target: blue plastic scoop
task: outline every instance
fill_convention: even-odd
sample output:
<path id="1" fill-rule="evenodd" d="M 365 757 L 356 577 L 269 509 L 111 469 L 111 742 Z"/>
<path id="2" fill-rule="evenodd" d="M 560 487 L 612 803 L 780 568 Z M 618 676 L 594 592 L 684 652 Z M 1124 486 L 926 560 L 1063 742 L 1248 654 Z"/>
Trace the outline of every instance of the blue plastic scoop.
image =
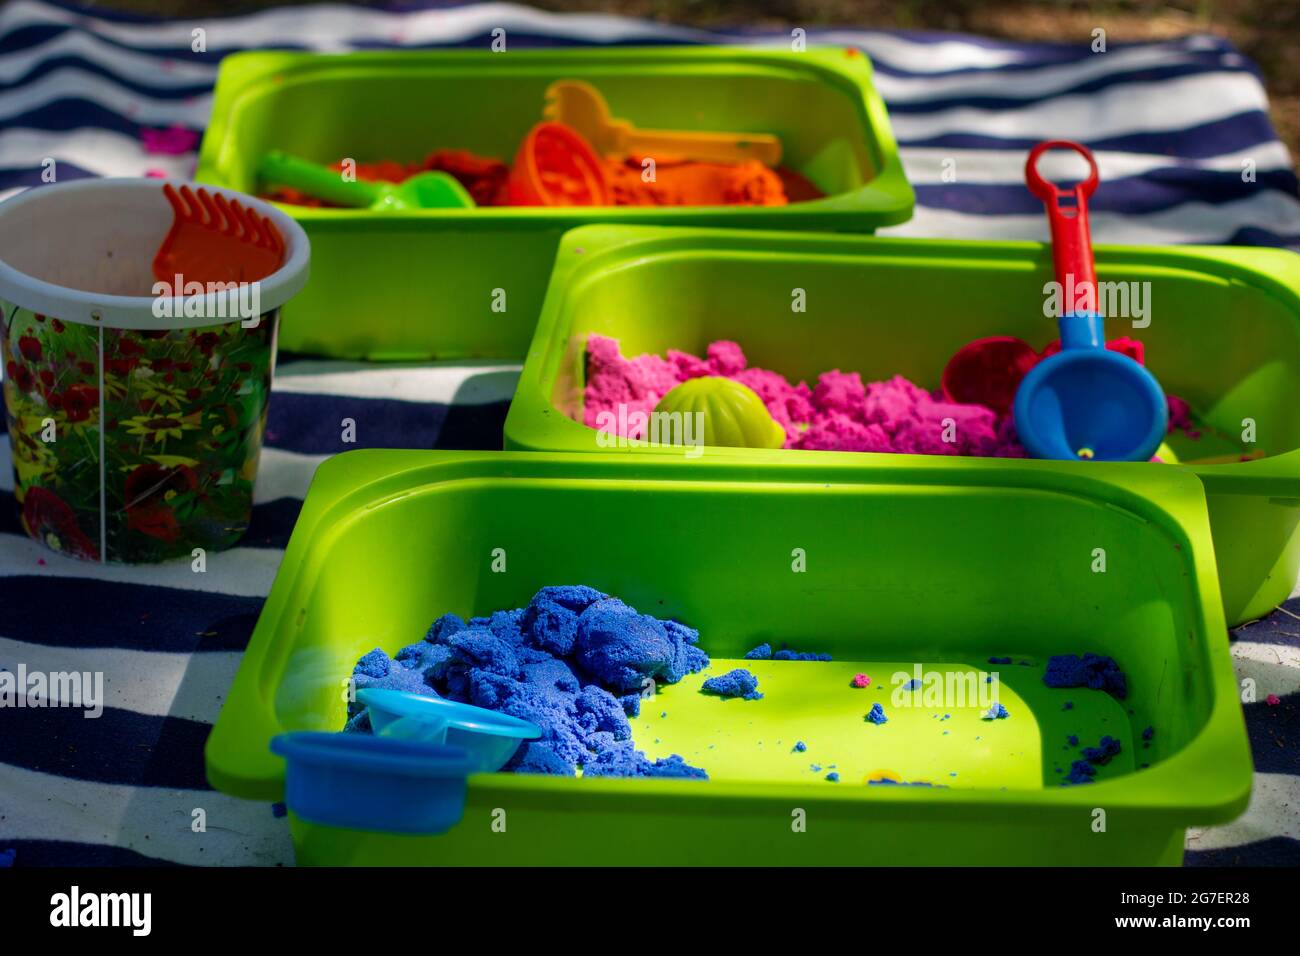
<path id="1" fill-rule="evenodd" d="M 1164 392 L 1149 371 L 1130 357 L 1105 349 L 1104 317 L 1100 314 L 1086 203 L 1099 183 L 1098 168 L 1088 148 L 1070 141 L 1051 141 L 1038 144 L 1030 153 L 1025 167 L 1029 190 L 1044 201 L 1050 223 L 1056 280 L 1067 297 L 1059 323 L 1062 350 L 1035 365 L 1019 384 L 1013 407 L 1015 429 L 1024 448 L 1034 458 L 1066 460 L 1147 461 L 1155 453 L 1166 433 L 1168 408 Z M 1041 153 L 1054 148 L 1072 149 L 1084 156 L 1090 167 L 1090 176 L 1070 191 L 1044 180 L 1036 168 Z"/>
<path id="2" fill-rule="evenodd" d="M 462 748 L 353 733 L 295 732 L 278 735 L 271 740 L 270 750 L 286 759 L 285 802 L 300 819 L 319 824 L 354 829 L 423 834 L 443 833 L 463 817 L 468 775 L 478 766 Z"/>
<path id="3" fill-rule="evenodd" d="M 368 708 L 372 730 L 377 737 L 431 744 L 443 744 L 466 751 L 477 772 L 495 772 L 509 761 L 523 741 L 541 737 L 541 729 L 531 722 L 494 711 L 441 698 L 390 689 L 367 688 L 357 692 L 357 700 Z"/>

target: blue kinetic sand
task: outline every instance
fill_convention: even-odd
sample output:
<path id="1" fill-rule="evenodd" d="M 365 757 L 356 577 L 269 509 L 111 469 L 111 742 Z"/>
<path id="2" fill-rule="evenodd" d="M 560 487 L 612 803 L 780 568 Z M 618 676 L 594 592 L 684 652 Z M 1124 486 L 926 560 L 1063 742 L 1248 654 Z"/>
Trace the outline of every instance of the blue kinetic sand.
<path id="1" fill-rule="evenodd" d="M 451 613 L 435 619 L 422 641 L 402 648 L 392 660 L 378 648 L 361 658 L 353 674 L 358 700 L 349 707 L 348 731 L 379 730 L 366 726 L 362 699 L 368 689 L 393 690 L 463 705 L 494 712 L 535 726 L 540 734 L 523 742 L 503 766 L 508 771 L 572 775 L 590 765 L 593 775 L 664 776 L 703 776 L 703 772 L 669 756 L 650 761 L 640 750 L 624 746 L 632 737 L 629 718 L 641 714 L 641 696 L 709 666 L 708 656 L 696 646 L 699 632 L 676 621 L 657 619 L 585 585 L 541 587 L 527 606 L 465 621 Z"/>
<path id="2" fill-rule="evenodd" d="M 1121 742 L 1107 734 L 1101 738 L 1097 747 L 1088 747 L 1083 750 L 1083 756 L 1091 764 L 1105 765 L 1122 751 Z"/>
<path id="3" fill-rule="evenodd" d="M 1096 690 L 1103 690 L 1122 700 L 1127 696 L 1127 678 L 1114 659 L 1108 656 L 1091 653 L 1081 655 L 1053 655 L 1048 661 L 1042 681 L 1049 687 L 1056 688 L 1086 687 Z"/>
<path id="4" fill-rule="evenodd" d="M 833 659 L 831 654 L 815 652 L 799 652 L 784 647 L 774 651 L 771 645 L 765 642 L 748 651 L 743 657 L 747 660 L 813 661 L 829 662 Z"/>
<path id="5" fill-rule="evenodd" d="M 758 679 L 748 670 L 738 668 L 718 676 L 705 680 L 701 688 L 703 692 L 717 695 L 726 698 L 738 697 L 747 700 L 760 700 L 764 695 L 757 691 Z"/>
<path id="6" fill-rule="evenodd" d="M 522 743 L 503 771 L 559 775 L 705 778 L 714 781 L 807 781 L 809 763 L 789 758 L 802 752 L 818 756 L 819 779 L 831 770 L 840 774 L 840 786 L 861 786 L 877 775 L 910 782 L 942 780 L 960 788 L 1001 787 L 1017 790 L 1059 785 L 1079 751 L 1063 751 L 1060 770 L 1042 762 L 1043 742 L 1081 733 L 1093 745 L 1107 732 L 1122 738 L 1128 718 L 1116 695 L 1127 685 L 1115 661 L 1100 655 L 1065 655 L 1002 671 L 996 699 L 1013 718 L 984 720 L 994 702 L 981 665 L 950 664 L 935 672 L 964 682 L 977 697 L 958 709 L 947 699 L 930 701 L 928 680 L 894 700 L 894 692 L 915 679 L 911 661 L 847 660 L 809 664 L 758 655 L 710 660 L 695 646 L 695 631 L 675 621 L 660 621 L 589 587 L 542 588 L 525 607 L 467 620 L 448 614 L 435 620 L 424 639 L 401 649 L 392 659 L 380 651 L 365 655 L 354 678 L 358 689 L 386 687 L 480 707 L 537 725 L 542 736 Z M 1132 754 L 1122 753 L 1105 765 L 1089 764 L 1099 781 L 1133 771 Z M 349 729 L 371 733 L 369 712 L 359 700 L 350 711 Z M 858 672 L 878 675 L 864 698 L 850 683 Z M 705 684 L 741 694 L 729 702 L 704 691 Z M 1056 684 L 1112 690 L 1099 694 L 1053 689 Z M 742 719 L 719 719 L 719 706 Z M 1062 710 L 1064 697 L 1074 697 L 1075 709 Z M 1145 721 L 1129 731 L 1136 738 Z M 1008 653 L 1013 664 L 1026 658 Z"/>

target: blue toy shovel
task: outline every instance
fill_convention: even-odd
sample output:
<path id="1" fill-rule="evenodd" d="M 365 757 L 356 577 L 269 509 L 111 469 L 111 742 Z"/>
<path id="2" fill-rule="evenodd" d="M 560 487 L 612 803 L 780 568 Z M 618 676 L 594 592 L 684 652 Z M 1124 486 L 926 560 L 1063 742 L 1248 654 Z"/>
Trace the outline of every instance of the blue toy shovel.
<path id="1" fill-rule="evenodd" d="M 494 772 L 506 764 L 524 741 L 540 738 L 542 730 L 531 722 L 502 713 L 437 697 L 390 689 L 367 688 L 357 692 L 357 700 L 368 708 L 373 733 L 380 738 L 449 746 L 467 752 L 476 772 Z"/>
<path id="2" fill-rule="evenodd" d="M 1063 290 L 1063 312 L 1059 322 L 1062 350 L 1035 365 L 1021 381 L 1012 407 L 1016 432 L 1027 452 L 1034 458 L 1063 460 L 1148 461 L 1165 437 L 1168 411 L 1164 392 L 1149 371 L 1133 359 L 1105 348 L 1104 320 L 1100 312 L 1087 212 L 1087 199 L 1097 187 L 1100 175 L 1089 149 L 1071 141 L 1047 141 L 1034 147 L 1026 162 L 1026 181 L 1031 192 L 1044 201 L 1050 224 L 1056 280 Z M 1091 168 L 1087 179 L 1069 191 L 1043 179 L 1036 167 L 1041 153 L 1056 148 L 1072 149 L 1084 157 Z"/>

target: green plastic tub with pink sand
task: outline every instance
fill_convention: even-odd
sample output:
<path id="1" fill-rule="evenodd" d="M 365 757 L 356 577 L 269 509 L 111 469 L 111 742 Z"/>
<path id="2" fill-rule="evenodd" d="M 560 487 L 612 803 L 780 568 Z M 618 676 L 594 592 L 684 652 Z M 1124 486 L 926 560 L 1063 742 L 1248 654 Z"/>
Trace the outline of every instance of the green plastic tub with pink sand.
<path id="1" fill-rule="evenodd" d="M 1144 316 L 1109 320 L 1109 347 L 1140 358 L 1168 394 L 1168 431 L 1155 456 L 1163 463 L 1031 460 L 1015 437 L 1008 394 L 956 401 L 944 394 L 945 371 L 971 342 L 997 337 L 1011 340 L 1026 369 L 1058 350 L 1056 322 L 1045 316 L 1043 289 L 1052 276 L 1051 250 L 1043 244 L 900 239 L 644 227 L 590 226 L 566 235 L 504 430 L 507 449 L 724 456 L 752 462 L 855 454 L 867 461 L 889 462 L 887 454 L 967 456 L 979 466 L 1027 474 L 1095 468 L 1107 471 L 1167 467 L 1191 471 L 1205 486 L 1226 614 L 1233 624 L 1265 614 L 1288 597 L 1300 572 L 1300 380 L 1300 259 L 1287 251 L 1227 248 L 1097 247 L 1097 279 L 1144 292 Z M 776 446 L 724 447 L 655 428 L 655 410 L 673 389 L 701 376 L 735 381 L 758 396 L 785 436 Z"/>

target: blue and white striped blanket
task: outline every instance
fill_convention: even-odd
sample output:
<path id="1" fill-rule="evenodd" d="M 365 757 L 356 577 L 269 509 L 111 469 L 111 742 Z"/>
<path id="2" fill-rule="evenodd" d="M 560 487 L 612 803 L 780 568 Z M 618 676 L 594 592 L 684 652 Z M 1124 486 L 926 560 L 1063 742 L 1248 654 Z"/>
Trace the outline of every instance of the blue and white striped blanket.
<path id="1" fill-rule="evenodd" d="M 207 787 L 201 753 L 274 575 L 313 470 L 324 457 L 341 450 L 336 422 L 346 415 L 368 424 L 360 433 L 371 447 L 496 448 L 518 366 L 472 363 L 381 366 L 281 356 L 251 529 L 240 548 L 210 556 L 206 575 L 194 575 L 187 564 L 131 568 L 95 566 L 55 557 L 22 535 L 17 521 L 7 439 L 0 446 L 0 667 L 38 671 L 99 671 L 105 675 L 106 710 L 93 721 L 71 708 L 0 709 L 0 864 L 15 850 L 17 865 L 106 863 L 271 864 L 292 862 L 287 826 L 266 804 L 234 800 Z M 872 58 L 918 201 L 915 218 L 889 235 L 1045 239 L 1044 216 L 1022 185 L 1024 150 L 1045 137 L 1077 138 L 1095 149 L 1107 186 L 1094 205 L 1093 228 L 1099 242 L 1226 242 L 1300 247 L 1300 203 L 1290 157 L 1270 126 L 1264 89 L 1253 68 L 1223 40 L 1206 36 L 1092 52 L 1086 47 L 1007 43 L 963 36 L 831 29 L 809 32 L 808 42 L 859 46 Z M 140 132 L 178 125 L 200 132 L 206 124 L 218 60 L 226 53 L 260 46 L 321 50 L 445 46 L 486 47 L 494 27 L 506 28 L 511 45 L 672 43 L 787 44 L 785 34 L 715 33 L 600 15 L 555 15 L 504 3 L 397 13 L 324 4 L 237 17 L 158 23 L 79 13 L 41 1 L 13 0 L 0 9 L 0 195 L 38 183 L 44 158 L 56 159 L 60 177 L 191 173 L 196 156 L 146 154 Z M 1239 675 L 1256 679 L 1260 702 L 1245 706 L 1256 763 L 1255 795 L 1247 815 L 1230 826 L 1188 833 L 1188 863 L 1300 863 L 1300 599 L 1239 631 L 1233 646 Z M 194 27 L 207 31 L 207 53 L 189 52 Z M 206 833 L 190 829 L 194 809 L 206 810 Z M 944 160 L 955 161 L 956 182 L 946 182 Z M 1240 175 L 1249 161 L 1255 181 Z"/>

